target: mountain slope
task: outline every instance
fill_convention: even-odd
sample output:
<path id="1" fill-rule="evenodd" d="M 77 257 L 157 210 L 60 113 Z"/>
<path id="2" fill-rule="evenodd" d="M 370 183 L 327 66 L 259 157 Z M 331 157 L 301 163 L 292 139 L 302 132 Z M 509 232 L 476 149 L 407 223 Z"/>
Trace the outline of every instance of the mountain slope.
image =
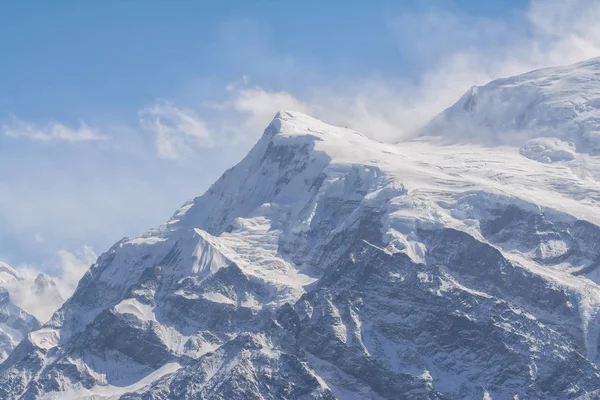
<path id="1" fill-rule="evenodd" d="M 205 194 L 185 204 L 166 224 L 139 237 L 121 240 L 99 258 L 80 282 L 74 294 L 43 328 L 30 334 L 0 366 L 0 398 L 113 398 L 136 399 L 178 398 L 235 399 L 359 399 L 592 398 L 600 385 L 600 245 L 600 219 L 596 205 L 600 188 L 594 178 L 596 158 L 577 153 L 572 160 L 544 164 L 521 155 L 519 148 L 476 143 L 448 144 L 438 138 L 422 138 L 395 146 L 374 142 L 351 130 L 331 126 L 297 112 L 280 112 L 245 159 L 224 174 Z"/>

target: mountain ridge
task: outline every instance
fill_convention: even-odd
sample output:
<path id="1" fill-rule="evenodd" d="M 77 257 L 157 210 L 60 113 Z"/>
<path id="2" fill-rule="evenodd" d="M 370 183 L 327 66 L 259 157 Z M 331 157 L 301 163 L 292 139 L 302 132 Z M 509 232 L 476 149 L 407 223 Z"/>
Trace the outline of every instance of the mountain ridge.
<path id="1" fill-rule="evenodd" d="M 600 328 L 600 223 L 595 204 L 600 188 L 595 181 L 573 171 L 584 161 L 593 177 L 597 163 L 586 154 L 576 154 L 572 160 L 544 163 L 523 156 L 517 147 L 440 143 L 439 139 L 423 137 L 396 146 L 375 142 L 350 129 L 335 127 L 300 113 L 280 111 L 248 155 L 219 178 L 204 194 L 184 204 L 165 224 L 133 239 L 124 238 L 102 254 L 83 277 L 74 293 L 42 328 L 29 334 L 0 366 L 0 395 L 4 398 L 117 398 L 130 399 L 187 398 L 406 399 L 513 398 L 583 399 L 600 394 Z"/>
<path id="2" fill-rule="evenodd" d="M 545 68 L 512 77 L 497 79 L 483 86 L 473 86 L 454 104 L 432 120 L 423 130 L 422 135 L 442 136 L 447 140 L 465 140 L 488 144 L 521 145 L 528 139 L 546 138 L 550 137 L 560 139 L 564 144 L 556 146 L 563 149 L 574 148 L 570 151 L 581 153 L 597 154 L 599 149 L 600 113 L 600 56 L 573 65 Z"/>

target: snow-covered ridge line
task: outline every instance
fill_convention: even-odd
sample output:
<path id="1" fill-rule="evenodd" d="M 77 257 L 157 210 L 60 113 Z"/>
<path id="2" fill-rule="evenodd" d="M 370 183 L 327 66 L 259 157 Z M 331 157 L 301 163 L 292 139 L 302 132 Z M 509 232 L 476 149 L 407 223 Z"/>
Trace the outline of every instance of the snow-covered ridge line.
<path id="1" fill-rule="evenodd" d="M 425 127 L 422 134 L 442 136 L 448 141 L 454 142 L 458 140 L 498 145 L 499 144 L 520 146 L 529 139 L 538 138 L 553 138 L 558 143 L 551 146 L 564 149 L 570 146 L 578 153 L 596 154 L 600 149 L 600 57 L 569 66 L 542 69 L 514 77 L 498 79 L 483 86 L 477 86 L 468 90 L 458 102 L 443 112 Z"/>
<path id="2" fill-rule="evenodd" d="M 531 143 L 524 155 L 517 146 L 441 143 L 439 139 L 421 138 L 394 146 L 375 142 L 351 130 L 330 125 L 300 113 L 279 112 L 249 154 L 198 198 L 184 204 L 166 224 L 134 239 L 123 239 L 102 255 L 83 278 L 74 294 L 45 326 L 27 337 L 0 367 L 0 397 L 12 399 L 94 395 L 130 399 L 150 398 L 385 399 L 527 398 L 574 399 L 600 388 L 598 344 L 600 340 L 600 219 L 598 211 L 600 165 L 595 157 L 574 150 L 572 160 L 539 142 Z M 546 82 L 553 70 L 535 74 L 536 82 Z M 599 92 L 586 92 L 580 96 L 591 98 Z M 563 78 L 558 70 L 553 86 Z"/>

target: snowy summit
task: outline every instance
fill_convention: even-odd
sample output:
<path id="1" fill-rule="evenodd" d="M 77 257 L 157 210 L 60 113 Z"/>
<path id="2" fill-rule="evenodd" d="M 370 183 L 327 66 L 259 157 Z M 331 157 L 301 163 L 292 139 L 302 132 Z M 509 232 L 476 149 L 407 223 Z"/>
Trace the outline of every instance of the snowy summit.
<path id="1" fill-rule="evenodd" d="M 336 127 L 298 112 L 280 111 L 251 151 L 239 164 L 224 173 L 204 194 L 184 204 L 167 223 L 136 238 L 124 238 L 102 254 L 80 282 L 75 292 L 43 327 L 31 331 L 0 366 L 0 394 L 1 398 L 190 399 L 587 399 L 600 397 L 600 214 L 598 210 L 600 167 L 595 154 L 598 144 L 600 95 L 599 58 L 569 67 L 546 69 L 476 87 L 429 124 L 421 137 L 395 145 L 378 143 L 350 129 Z"/>

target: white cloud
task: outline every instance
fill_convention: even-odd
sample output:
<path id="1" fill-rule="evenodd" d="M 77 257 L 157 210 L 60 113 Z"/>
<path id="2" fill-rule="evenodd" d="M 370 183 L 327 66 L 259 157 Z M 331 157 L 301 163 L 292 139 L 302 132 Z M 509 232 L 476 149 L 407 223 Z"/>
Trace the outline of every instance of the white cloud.
<path id="1" fill-rule="evenodd" d="M 600 26 L 598 22 L 600 15 L 600 2 L 596 0 L 573 0 L 569 1 L 549 0 L 537 0 L 532 2 L 528 15 L 534 37 L 534 57 L 540 58 L 544 61 L 554 64 L 559 64 L 599 56 L 600 52 Z"/>
<path id="2" fill-rule="evenodd" d="M 395 108 L 398 103 L 397 93 L 392 90 L 390 82 L 369 81 L 348 86 L 344 84 L 309 88 L 303 93 L 297 95 L 284 91 L 267 90 L 259 86 L 238 86 L 234 89 L 230 89 L 231 99 L 226 104 L 231 112 L 237 113 L 241 120 L 241 128 L 237 134 L 249 136 L 251 141 L 255 139 L 279 110 L 291 110 L 303 112 L 322 119 L 330 123 L 350 127 L 368 134 L 375 139 L 382 140 L 396 136 L 399 127 L 405 126 L 405 122 L 394 117 L 399 113 Z"/>
<path id="3" fill-rule="evenodd" d="M 81 248 L 73 252 L 61 250 L 57 253 L 59 259 L 58 264 L 58 268 L 59 272 L 57 276 L 57 281 L 61 294 L 65 299 L 69 297 L 75 289 L 79 281 L 92 264 L 96 261 L 97 257 L 96 253 L 88 246 L 82 246 Z"/>
<path id="4" fill-rule="evenodd" d="M 205 123 L 194 111 L 184 108 L 176 106 L 168 102 L 160 102 L 142 109 L 139 113 L 141 127 L 155 134 L 155 146 L 158 157 L 162 159 L 177 159 L 186 155 L 192 154 L 195 149 L 200 148 L 209 148 L 214 146 L 214 139 L 208 130 Z"/>
<path id="5" fill-rule="evenodd" d="M 82 122 L 79 127 L 75 129 L 54 121 L 49 122 L 46 126 L 41 127 L 13 117 L 11 123 L 7 124 L 2 124 L 0 128 L 4 135 L 10 137 L 20 139 L 27 139 L 36 141 L 47 142 L 59 141 L 66 142 L 84 142 L 106 140 L 107 137 L 98 133 L 98 132 Z"/>
<path id="6" fill-rule="evenodd" d="M 20 279 L 15 279 L 4 283 L 14 303 L 43 322 L 47 321 L 52 315 L 72 294 L 81 278 L 92 264 L 96 261 L 97 257 L 93 250 L 86 245 L 74 252 L 62 250 L 57 253 L 56 275 L 51 277 L 39 271 L 35 266 L 27 265 L 20 265 L 15 269 L 20 275 Z"/>
<path id="7" fill-rule="evenodd" d="M 265 90 L 259 86 L 249 87 L 246 80 L 243 85 L 228 86 L 227 89 L 232 98 L 223 105 L 224 109 L 228 107 L 232 110 L 244 116 L 244 127 L 247 128 L 257 129 L 264 128 L 274 116 L 275 112 L 286 109 L 309 113 L 312 109 L 311 105 L 307 104 L 285 91 L 269 91 Z"/>

